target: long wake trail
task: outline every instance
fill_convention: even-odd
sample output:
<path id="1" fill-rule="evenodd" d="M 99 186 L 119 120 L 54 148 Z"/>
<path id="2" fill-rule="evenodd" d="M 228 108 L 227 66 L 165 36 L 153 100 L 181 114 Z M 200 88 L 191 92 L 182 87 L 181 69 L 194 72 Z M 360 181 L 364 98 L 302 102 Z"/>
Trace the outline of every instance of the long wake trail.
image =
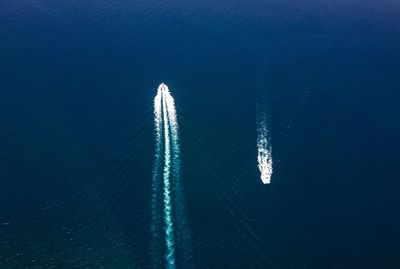
<path id="1" fill-rule="evenodd" d="M 191 268 L 190 260 L 191 256 L 190 235 L 186 220 L 184 206 L 183 188 L 181 182 L 181 169 L 179 136 L 176 112 L 174 100 L 165 84 L 161 84 L 154 99 L 155 134 L 155 159 L 153 168 L 152 191 L 152 223 L 151 228 L 152 238 L 150 248 L 153 268 L 159 268 L 166 267 L 167 269 L 184 268 Z"/>
<path id="2" fill-rule="evenodd" d="M 172 160 L 173 164 L 172 171 L 173 181 L 174 203 L 176 223 L 176 243 L 179 248 L 176 254 L 176 257 L 179 261 L 179 267 L 188 269 L 193 267 L 190 261 L 192 255 L 192 251 L 190 241 L 190 232 L 187 224 L 184 203 L 183 187 L 181 182 L 180 157 L 179 131 L 174 100 L 166 86 L 165 95 L 172 139 Z"/>
<path id="3" fill-rule="evenodd" d="M 162 118 L 162 93 L 160 87 L 154 99 L 154 113 L 155 135 L 155 147 L 154 160 L 152 182 L 152 194 L 151 209 L 152 213 L 151 236 L 150 250 L 151 250 L 152 267 L 155 269 L 161 267 L 163 260 L 161 259 L 162 253 L 162 248 L 161 244 L 162 236 L 162 226 L 160 217 L 161 213 L 160 206 L 162 206 L 162 202 L 160 198 L 161 186 L 160 182 L 160 178 L 162 155 Z"/>
<path id="4" fill-rule="evenodd" d="M 164 169 L 163 173 L 164 195 L 164 219 L 165 231 L 166 253 L 167 268 L 171 269 L 175 268 L 175 253 L 174 246 L 175 248 L 174 228 L 172 214 L 172 209 L 171 186 L 170 180 L 171 168 L 171 151 L 169 131 L 169 116 L 167 108 L 166 95 L 167 88 L 161 83 L 162 101 L 162 110 L 164 125 L 164 138 L 165 142 L 164 151 Z"/>

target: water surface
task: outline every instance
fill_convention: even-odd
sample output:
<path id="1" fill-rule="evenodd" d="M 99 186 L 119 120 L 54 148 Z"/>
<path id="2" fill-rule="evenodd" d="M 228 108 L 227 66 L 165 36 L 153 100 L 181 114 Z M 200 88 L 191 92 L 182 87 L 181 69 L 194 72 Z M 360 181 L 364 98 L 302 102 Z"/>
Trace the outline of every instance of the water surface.
<path id="1" fill-rule="evenodd" d="M 180 134 L 181 172 L 188 226 L 191 232 L 192 253 L 188 259 L 195 268 L 400 268 L 399 199 L 400 111 L 398 107 L 400 84 L 400 5 L 395 1 L 218 1 L 63 1 L 18 1 L 4 0 L 0 7 L 0 268 L 150 268 L 152 177 L 154 157 L 154 136 L 153 99 L 161 82 L 168 84 L 175 100 Z M 269 139 L 272 148 L 273 172 L 271 184 L 263 185 L 257 165 L 257 114 L 260 108 L 267 114 Z"/>

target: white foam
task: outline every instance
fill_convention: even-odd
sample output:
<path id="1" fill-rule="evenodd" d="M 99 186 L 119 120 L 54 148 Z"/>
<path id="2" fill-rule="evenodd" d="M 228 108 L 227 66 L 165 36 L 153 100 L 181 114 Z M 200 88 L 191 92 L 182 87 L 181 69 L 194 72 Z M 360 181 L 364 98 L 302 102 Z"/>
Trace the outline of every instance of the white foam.
<path id="1" fill-rule="evenodd" d="M 166 252 L 167 268 L 171 269 L 175 268 L 175 244 L 174 229 L 172 209 L 171 188 L 170 176 L 171 172 L 171 151 L 169 131 L 169 124 L 170 117 L 167 109 L 166 94 L 169 93 L 168 89 L 165 84 L 160 84 L 159 90 L 161 87 L 162 97 L 162 110 L 164 125 L 164 164 L 163 179 L 164 187 L 164 212 L 165 230 L 166 248 L 167 254 Z"/>
<path id="2" fill-rule="evenodd" d="M 176 268 L 176 250 L 179 246 L 179 258 L 183 259 L 180 263 L 186 268 L 190 265 L 185 259 L 189 259 L 188 255 L 190 247 L 188 243 L 188 230 L 186 225 L 183 202 L 182 187 L 180 181 L 180 155 L 179 136 L 177 118 L 174 99 L 171 95 L 167 85 L 161 83 L 157 90 L 157 94 L 154 99 L 154 109 L 156 140 L 156 152 L 155 167 L 153 175 L 153 186 L 152 209 L 153 215 L 152 232 L 153 240 L 152 244 L 153 256 L 153 268 L 165 267 L 168 269 L 172 269 Z M 155 245 L 161 239 L 157 231 L 156 227 L 163 228 L 164 241 L 165 245 L 165 266 L 163 266 L 158 257 L 163 257 L 156 254 L 158 249 Z M 163 221 L 163 226 L 160 226 L 160 215 L 158 209 L 161 206 L 157 203 L 161 198 L 156 197 L 161 195 L 159 191 L 160 182 L 162 182 L 162 197 L 163 211 L 162 215 Z M 162 170 L 162 181 L 160 180 L 160 173 Z M 163 147 L 164 152 L 160 152 Z M 163 158 L 163 163 L 160 162 Z"/>
<path id="3" fill-rule="evenodd" d="M 258 124 L 258 136 L 257 140 L 258 154 L 257 161 L 258 159 L 258 167 L 260 171 L 261 175 L 261 179 L 264 184 L 270 184 L 273 171 L 271 151 L 271 147 L 268 138 L 268 134 L 266 120 L 264 116 Z"/>
<path id="4" fill-rule="evenodd" d="M 162 263 L 162 257 L 158 256 L 162 248 L 161 245 L 161 215 L 160 210 L 158 205 L 160 200 L 159 193 L 161 187 L 160 180 L 161 175 L 160 174 L 162 155 L 161 149 L 162 145 L 162 94 L 160 89 L 158 89 L 157 94 L 154 99 L 154 113 L 155 135 L 155 147 L 153 171 L 152 182 L 152 196 L 151 207 L 152 213 L 151 236 L 152 234 L 151 243 L 151 251 L 153 267 L 154 269 L 159 268 Z"/>

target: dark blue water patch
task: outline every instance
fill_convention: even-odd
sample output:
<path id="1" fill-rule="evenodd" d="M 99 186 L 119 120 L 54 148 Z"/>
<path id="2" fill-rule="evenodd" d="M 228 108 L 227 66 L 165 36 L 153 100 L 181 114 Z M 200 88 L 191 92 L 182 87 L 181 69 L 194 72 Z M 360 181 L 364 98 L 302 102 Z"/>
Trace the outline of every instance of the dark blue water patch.
<path id="1" fill-rule="evenodd" d="M 400 71 L 398 5 L 393 1 L 377 4 L 372 1 L 349 1 L 345 3 L 272 1 L 173 2 L 137 1 L 66 3 L 61 1 L 28 3 L 10 1 L 0 4 L 0 173 L 2 180 L 0 191 L 0 238 L 0 265 L 7 268 L 89 268 L 150 268 L 151 176 L 154 150 L 153 99 L 160 82 L 167 83 L 176 102 L 182 150 L 182 176 L 185 192 L 188 221 L 192 236 L 194 268 L 335 268 L 398 268 L 399 233 L 396 228 L 400 224 L 399 203 L 399 110 L 397 106 Z M 263 96 L 262 105 L 268 112 L 274 170 L 271 186 L 262 185 L 257 167 L 256 124 L 258 96 Z"/>

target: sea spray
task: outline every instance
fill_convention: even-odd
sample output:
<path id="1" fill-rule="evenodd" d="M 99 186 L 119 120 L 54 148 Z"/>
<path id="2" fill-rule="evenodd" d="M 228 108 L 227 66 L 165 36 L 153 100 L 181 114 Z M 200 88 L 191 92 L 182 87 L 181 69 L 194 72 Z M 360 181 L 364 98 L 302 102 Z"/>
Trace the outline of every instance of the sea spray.
<path id="1" fill-rule="evenodd" d="M 183 190 L 183 186 L 181 180 L 181 158 L 180 154 L 179 131 L 174 99 L 170 94 L 167 86 L 165 84 L 165 95 L 170 126 L 172 147 L 172 185 L 172 190 L 174 194 L 174 207 L 176 243 L 176 252 L 177 266 L 183 268 L 193 268 L 191 261 L 192 254 L 190 230 L 189 229 L 187 223 L 185 211 L 185 204 Z"/>
<path id="2" fill-rule="evenodd" d="M 164 125 L 164 168 L 163 173 L 164 195 L 164 219 L 165 231 L 166 253 L 167 268 L 171 269 L 175 268 L 175 249 L 174 251 L 175 244 L 172 206 L 171 189 L 170 175 L 171 173 L 171 151 L 169 129 L 169 116 L 166 103 L 166 89 L 164 85 L 165 84 L 161 84 L 162 100 L 162 110 Z"/>
<path id="3" fill-rule="evenodd" d="M 174 100 L 165 84 L 160 84 L 154 102 L 155 132 L 155 158 L 153 170 L 152 191 L 152 215 L 151 234 L 152 232 L 151 250 L 152 264 L 154 268 L 166 267 L 167 269 L 182 268 L 193 268 L 190 261 L 191 257 L 190 235 L 185 216 L 183 188 L 181 181 L 181 162 L 179 136 L 177 118 Z"/>
<path id="4" fill-rule="evenodd" d="M 163 204 L 161 198 L 161 175 L 162 169 L 161 171 L 162 152 L 161 154 L 162 146 L 162 95 L 160 87 L 154 99 L 154 113 L 155 135 L 155 148 L 152 181 L 152 194 L 151 209 L 152 217 L 151 230 L 151 234 L 150 253 L 152 261 L 152 267 L 155 269 L 161 267 L 163 262 L 162 255 L 162 246 L 161 242 L 163 229 L 160 217 L 161 217 L 162 213 L 161 208 Z"/>
<path id="5" fill-rule="evenodd" d="M 258 135 L 257 138 L 257 143 L 258 153 L 257 157 L 258 165 L 261 175 L 261 179 L 264 184 L 268 184 L 271 182 L 271 178 L 273 171 L 272 164 L 271 147 L 268 135 L 267 122 L 267 118 L 264 112 L 258 112 L 262 114 L 258 116 L 257 130 Z"/>

